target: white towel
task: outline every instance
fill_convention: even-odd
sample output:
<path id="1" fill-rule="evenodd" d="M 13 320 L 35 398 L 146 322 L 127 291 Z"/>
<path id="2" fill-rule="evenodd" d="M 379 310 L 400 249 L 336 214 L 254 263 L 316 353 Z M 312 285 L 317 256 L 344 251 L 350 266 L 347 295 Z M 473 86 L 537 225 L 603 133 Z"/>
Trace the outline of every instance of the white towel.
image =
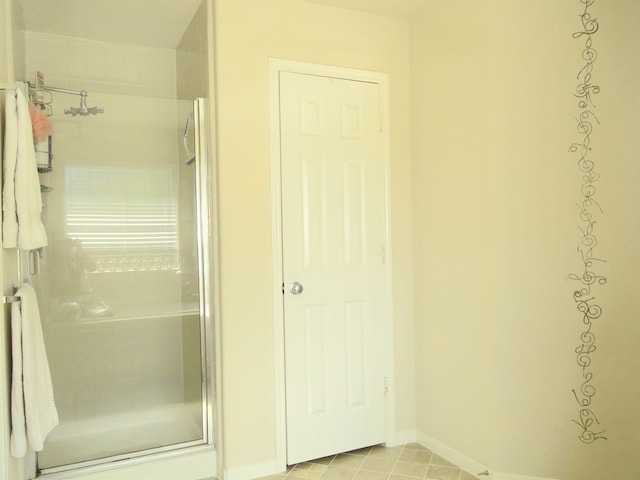
<path id="1" fill-rule="evenodd" d="M 6 92 L 5 107 L 5 121 L 4 144 L 3 169 L 3 246 L 6 248 L 13 248 L 17 247 L 18 224 L 17 219 L 15 192 L 15 172 L 18 150 L 18 134 L 17 101 L 15 90 L 9 90 Z"/>
<path id="2" fill-rule="evenodd" d="M 47 245 L 47 238 L 44 226 L 41 221 L 42 203 L 31 121 L 28 102 L 21 90 L 8 90 L 6 95 L 5 138 L 3 177 L 3 247 L 8 248 L 18 248 L 24 250 L 37 249 Z"/>
<path id="3" fill-rule="evenodd" d="M 21 300 L 12 304 L 12 364 L 11 411 L 11 455 L 19 459 L 26 454 L 27 444 L 33 451 L 42 451 L 47 436 L 59 422 L 58 415 L 54 400 L 50 371 L 45 348 L 39 311 L 35 291 L 32 286 L 25 284 L 19 288 L 15 295 Z"/>

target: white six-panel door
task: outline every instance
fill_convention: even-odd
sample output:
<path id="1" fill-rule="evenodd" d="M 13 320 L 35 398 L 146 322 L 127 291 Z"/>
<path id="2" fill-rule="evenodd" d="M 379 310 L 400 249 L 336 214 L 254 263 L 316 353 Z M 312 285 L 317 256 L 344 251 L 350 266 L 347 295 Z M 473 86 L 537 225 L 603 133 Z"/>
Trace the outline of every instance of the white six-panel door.
<path id="1" fill-rule="evenodd" d="M 287 447 L 287 463 L 291 464 L 385 442 L 384 393 L 385 238 L 384 183 L 379 88 L 377 84 L 311 75 L 280 72 L 280 104 L 282 216 Z"/>

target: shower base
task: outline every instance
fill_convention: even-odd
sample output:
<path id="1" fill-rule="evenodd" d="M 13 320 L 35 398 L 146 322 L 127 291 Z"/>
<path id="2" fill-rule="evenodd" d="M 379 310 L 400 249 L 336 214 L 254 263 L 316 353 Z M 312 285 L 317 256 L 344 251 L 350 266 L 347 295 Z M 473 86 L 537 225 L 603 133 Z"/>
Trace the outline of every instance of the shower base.
<path id="1" fill-rule="evenodd" d="M 129 454 L 168 446 L 200 441 L 203 442 L 202 406 L 199 402 L 166 406 L 144 410 L 64 422 L 57 426 L 48 437 L 43 451 L 38 454 L 38 466 L 41 471 L 58 471 L 60 467 L 66 467 L 76 465 L 83 466 L 90 462 L 102 459 L 106 461 L 125 458 Z"/>

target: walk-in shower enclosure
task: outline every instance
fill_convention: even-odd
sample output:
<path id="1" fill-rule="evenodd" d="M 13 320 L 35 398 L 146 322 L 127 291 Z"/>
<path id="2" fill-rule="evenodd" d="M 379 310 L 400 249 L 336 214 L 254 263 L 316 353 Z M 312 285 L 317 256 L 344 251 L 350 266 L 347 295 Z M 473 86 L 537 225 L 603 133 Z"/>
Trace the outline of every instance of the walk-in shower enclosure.
<path id="1" fill-rule="evenodd" d="M 131 44 L 129 40 L 89 38 L 45 29 L 30 30 L 30 26 L 43 24 L 31 10 L 37 1 L 20 1 L 26 26 L 24 34 L 25 63 L 21 86 L 42 102 L 54 129 L 50 138 L 36 145 L 43 201 L 43 218 L 50 241 L 40 258 L 22 259 L 22 276 L 36 286 L 60 423 L 51 433 L 37 459 L 38 475 L 59 477 L 99 469 L 121 460 L 150 458 L 199 447 L 213 446 L 213 333 L 211 316 L 208 205 L 209 164 L 206 149 L 207 95 L 207 3 L 179 2 L 194 13 L 174 45 Z M 79 101 L 95 109 L 89 114 L 72 114 Z M 43 73 L 46 89 L 33 84 L 38 71 Z M 75 2 L 58 2 L 61 10 Z M 72 91 L 85 92 L 79 99 Z"/>

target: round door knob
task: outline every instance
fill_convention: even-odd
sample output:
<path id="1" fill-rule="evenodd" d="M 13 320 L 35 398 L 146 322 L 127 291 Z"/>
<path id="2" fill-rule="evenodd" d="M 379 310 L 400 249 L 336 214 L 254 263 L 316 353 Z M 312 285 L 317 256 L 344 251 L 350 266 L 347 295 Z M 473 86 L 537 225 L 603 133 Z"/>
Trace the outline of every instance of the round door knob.
<path id="1" fill-rule="evenodd" d="M 297 295 L 302 293 L 304 289 L 302 285 L 298 282 L 294 282 L 290 284 L 289 289 L 292 294 Z"/>

